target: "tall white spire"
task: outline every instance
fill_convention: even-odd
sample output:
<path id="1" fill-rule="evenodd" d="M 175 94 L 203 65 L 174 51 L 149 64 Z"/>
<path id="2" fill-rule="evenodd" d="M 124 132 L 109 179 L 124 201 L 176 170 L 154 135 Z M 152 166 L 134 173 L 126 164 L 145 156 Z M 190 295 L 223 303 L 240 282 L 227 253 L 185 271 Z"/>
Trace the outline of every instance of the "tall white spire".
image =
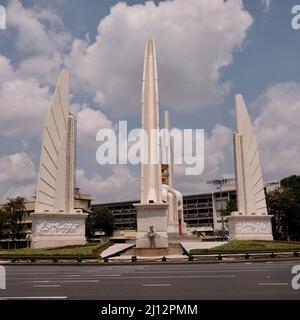
<path id="1" fill-rule="evenodd" d="M 142 183 L 141 192 L 141 203 L 161 203 L 162 201 L 161 166 L 159 162 L 160 158 L 160 152 L 159 135 L 154 135 L 152 130 L 159 129 L 159 107 L 158 84 L 156 54 L 155 44 L 153 39 L 148 39 L 146 46 L 145 53 L 143 78 L 142 99 L 142 128 L 146 131 L 147 135 L 142 142 L 142 153 L 148 156 L 148 163 L 142 163 L 141 185 Z M 155 155 L 156 163 L 153 163 L 152 155 Z"/>
<path id="2" fill-rule="evenodd" d="M 168 245 L 168 236 L 167 232 L 168 226 L 168 219 L 167 212 L 168 204 L 163 202 L 162 189 L 162 180 L 159 136 L 159 108 L 158 85 L 155 44 L 153 39 L 148 39 L 146 44 L 144 64 L 142 95 L 142 132 L 146 134 L 141 138 L 141 157 L 142 161 L 141 180 L 141 202 L 136 204 L 137 216 L 136 255 L 142 255 L 149 249 L 155 248 L 160 253 L 166 254 Z"/>

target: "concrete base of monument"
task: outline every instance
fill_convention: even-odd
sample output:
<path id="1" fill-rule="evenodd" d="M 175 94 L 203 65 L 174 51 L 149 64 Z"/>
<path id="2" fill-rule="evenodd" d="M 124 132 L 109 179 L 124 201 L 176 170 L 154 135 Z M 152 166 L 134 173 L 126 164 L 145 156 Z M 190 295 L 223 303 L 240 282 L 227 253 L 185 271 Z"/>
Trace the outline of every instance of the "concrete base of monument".
<path id="1" fill-rule="evenodd" d="M 167 231 L 169 237 L 175 237 L 179 236 L 179 224 L 177 223 L 170 223 L 169 221 Z"/>
<path id="2" fill-rule="evenodd" d="M 47 248 L 60 247 L 72 245 L 82 245 L 86 244 L 85 231 L 85 220 L 88 214 L 80 212 L 82 213 L 31 213 L 32 221 L 32 235 L 31 248 Z"/>
<path id="3" fill-rule="evenodd" d="M 167 211 L 168 204 L 164 203 L 158 204 L 151 203 L 147 204 L 142 204 L 135 204 L 137 211 L 137 229 L 136 244 L 136 248 L 148 248 L 155 249 L 168 248 L 168 236 L 167 231 L 168 227 L 167 222 Z"/>
<path id="4" fill-rule="evenodd" d="M 182 227 L 179 227 L 179 223 L 170 223 L 169 221 L 168 226 L 167 232 L 168 234 L 168 238 L 171 239 L 180 239 L 184 238 L 187 234 L 187 228 L 186 223 L 182 223 L 181 226 Z"/>
<path id="5" fill-rule="evenodd" d="M 137 232 L 136 243 L 136 248 L 153 248 L 151 249 L 160 248 L 168 248 L 168 236 L 166 232 L 156 232 L 155 237 L 156 238 L 151 239 L 150 237 L 149 239 L 148 232 Z"/>
<path id="6" fill-rule="evenodd" d="M 266 240 L 273 241 L 271 218 L 273 217 L 269 215 L 245 215 L 234 213 L 228 217 L 229 236 L 229 240 Z"/>
<path id="7" fill-rule="evenodd" d="M 135 251 L 134 250 L 136 256 L 145 257 L 165 256 L 169 255 L 168 254 L 168 248 L 136 248 Z"/>

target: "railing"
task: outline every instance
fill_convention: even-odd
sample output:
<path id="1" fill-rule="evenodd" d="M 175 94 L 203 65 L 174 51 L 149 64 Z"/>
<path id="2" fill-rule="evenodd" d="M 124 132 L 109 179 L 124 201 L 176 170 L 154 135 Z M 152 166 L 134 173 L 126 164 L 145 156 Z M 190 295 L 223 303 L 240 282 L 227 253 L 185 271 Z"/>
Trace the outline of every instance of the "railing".
<path id="1" fill-rule="evenodd" d="M 0 255 L 0 261 L 3 260 L 7 260 L 11 262 L 30 262 L 35 263 L 33 262 L 41 261 L 45 262 L 46 261 L 54 263 L 58 263 L 60 261 L 77 262 L 81 262 L 84 260 L 90 260 L 99 261 L 101 257 L 97 256 L 76 256 L 72 255 L 58 256 L 52 255 L 54 256 L 48 255 L 49 256 L 44 255 L 38 256 L 39 255 L 34 256 L 26 255 L 13 255 L 9 254 L 7 255 Z"/>
<path id="2" fill-rule="evenodd" d="M 187 255 L 186 258 L 175 259 L 174 262 L 183 261 L 203 262 L 216 261 L 216 260 L 220 261 L 227 258 L 232 258 L 238 262 L 251 259 L 254 261 L 275 259 L 278 258 L 300 259 L 300 251 L 295 251 L 273 252 L 262 252 L 240 253 L 226 253 L 204 254 Z M 75 256 L 71 255 L 57 256 L 48 256 L 42 255 L 44 256 L 8 255 L 0 255 L 0 260 L 7 260 L 13 263 L 23 262 L 26 263 L 30 262 L 31 263 L 41 262 L 44 263 L 86 263 L 90 262 L 99 264 L 108 263 L 110 260 L 107 258 L 102 259 L 98 256 Z M 161 258 L 147 259 L 146 263 L 153 262 L 163 262 L 170 261 L 173 259 L 167 259 L 169 258 L 164 256 Z M 135 262 L 142 261 L 135 256 L 127 258 L 127 261 L 122 260 L 122 263 Z M 113 262 L 120 263 L 114 260 Z"/>
<path id="3" fill-rule="evenodd" d="M 0 249 L 8 249 L 6 250 L 13 249 L 19 249 L 28 247 L 28 241 L 25 239 L 1 239 L 0 242 Z"/>
<path id="4" fill-rule="evenodd" d="M 241 253 L 231 252 L 221 253 L 219 252 L 207 254 L 208 253 L 194 254 L 189 254 L 189 261 L 193 261 L 197 260 L 199 261 L 207 259 L 210 260 L 222 260 L 228 258 L 226 259 L 244 260 L 242 259 L 248 260 L 253 258 L 259 260 L 257 259 L 276 258 L 296 258 L 300 257 L 300 250 L 287 250 L 283 251 L 279 251 L 251 252 Z"/>

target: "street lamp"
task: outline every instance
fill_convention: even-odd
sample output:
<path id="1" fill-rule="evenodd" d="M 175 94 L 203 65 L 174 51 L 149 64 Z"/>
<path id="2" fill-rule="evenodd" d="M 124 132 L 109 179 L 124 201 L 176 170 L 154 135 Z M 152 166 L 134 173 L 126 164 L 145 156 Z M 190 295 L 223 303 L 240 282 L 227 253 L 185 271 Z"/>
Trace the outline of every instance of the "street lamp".
<path id="1" fill-rule="evenodd" d="M 221 179 L 216 179 L 207 181 L 208 184 L 213 184 L 220 190 L 221 206 L 221 214 L 222 232 L 222 241 L 226 240 L 225 239 L 225 226 L 223 209 L 222 192 L 222 186 L 227 183 L 234 181 L 234 179 L 228 178 L 219 178 Z"/>

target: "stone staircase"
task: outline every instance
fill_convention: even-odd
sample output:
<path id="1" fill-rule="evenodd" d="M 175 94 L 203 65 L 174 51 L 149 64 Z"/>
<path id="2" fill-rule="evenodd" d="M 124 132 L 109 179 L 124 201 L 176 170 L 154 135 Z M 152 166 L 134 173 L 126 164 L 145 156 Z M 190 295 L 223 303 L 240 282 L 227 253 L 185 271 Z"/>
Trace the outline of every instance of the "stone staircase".
<path id="1" fill-rule="evenodd" d="M 121 256 L 134 256 L 135 254 L 135 246 L 131 248 L 122 253 Z"/>
<path id="2" fill-rule="evenodd" d="M 179 255 L 184 253 L 184 251 L 181 246 L 179 242 L 169 242 L 168 253 L 170 255 Z"/>
<path id="3" fill-rule="evenodd" d="M 184 254 L 184 251 L 182 247 L 179 242 L 174 239 L 173 239 L 169 241 L 168 254 L 171 255 L 179 255 Z M 121 253 L 120 252 L 120 256 L 132 256 L 136 255 L 135 250 L 135 246 Z M 133 243 L 133 241 L 128 241 L 125 243 Z"/>

